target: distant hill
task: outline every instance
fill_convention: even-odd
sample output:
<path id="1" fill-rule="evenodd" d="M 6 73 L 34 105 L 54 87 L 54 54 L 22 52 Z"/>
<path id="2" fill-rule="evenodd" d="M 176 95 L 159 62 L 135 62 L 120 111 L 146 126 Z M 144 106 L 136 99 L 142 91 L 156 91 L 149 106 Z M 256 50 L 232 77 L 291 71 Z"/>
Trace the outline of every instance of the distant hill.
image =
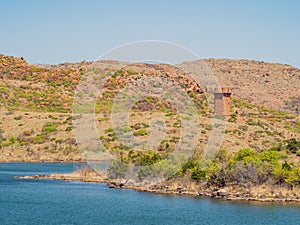
<path id="1" fill-rule="evenodd" d="M 268 107 L 269 108 L 277 110 L 288 111 L 295 114 L 297 107 L 300 111 L 300 69 L 292 67 L 293 66 L 274 63 L 268 63 L 259 61 L 218 59 L 206 59 L 205 62 L 212 70 L 214 74 L 222 85 L 231 87 L 232 89 L 233 96 L 239 98 L 246 100 L 250 103 Z"/>
<path id="2" fill-rule="evenodd" d="M 14 108 L 37 111 L 60 112 L 70 112 L 72 101 L 74 91 L 85 68 L 92 62 L 70 63 L 66 63 L 55 65 L 29 65 L 24 59 L 8 56 L 0 55 L 0 79 L 1 83 L 0 92 L 2 96 L 0 103 L 2 107 Z M 213 59 L 206 59 L 201 62 L 206 63 L 218 80 L 221 86 L 230 86 L 234 97 L 246 100 L 250 103 L 268 107 L 268 108 L 295 113 L 300 110 L 300 69 L 287 65 L 245 60 Z M 168 74 L 168 66 L 152 66 L 130 65 L 125 63 L 121 63 L 122 67 L 126 65 L 136 70 L 150 73 L 154 71 L 164 73 L 164 69 Z M 115 64 L 120 66 L 120 63 L 113 61 L 108 62 L 100 62 L 104 70 L 110 64 Z M 197 64 L 197 61 L 183 63 L 187 65 L 192 65 Z"/>

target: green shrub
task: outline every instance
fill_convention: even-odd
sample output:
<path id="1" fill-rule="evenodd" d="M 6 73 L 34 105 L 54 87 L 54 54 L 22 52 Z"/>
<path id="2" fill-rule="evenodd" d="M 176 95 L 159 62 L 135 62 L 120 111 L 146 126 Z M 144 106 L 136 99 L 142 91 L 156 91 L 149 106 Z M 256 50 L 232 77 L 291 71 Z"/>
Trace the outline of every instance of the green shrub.
<path id="1" fill-rule="evenodd" d="M 12 144 L 9 140 L 5 140 L 1 142 L 1 145 L 4 147 L 10 146 Z"/>
<path id="2" fill-rule="evenodd" d="M 284 147 L 282 143 L 273 143 L 273 145 L 270 149 L 270 151 L 274 151 L 272 150 L 276 151 L 280 151 L 284 149 Z"/>
<path id="3" fill-rule="evenodd" d="M 278 152 L 276 151 L 263 151 L 261 154 L 261 160 L 264 161 L 272 162 L 274 163 L 278 161 L 279 157 Z"/>
<path id="4" fill-rule="evenodd" d="M 133 135 L 136 136 L 143 136 L 147 135 L 147 130 L 142 128 L 142 129 L 137 130 L 133 132 Z"/>
<path id="5" fill-rule="evenodd" d="M 26 142 L 25 141 L 21 141 L 19 144 L 21 145 L 19 146 L 25 146 L 26 144 Z"/>
<path id="6" fill-rule="evenodd" d="M 125 145 L 121 144 L 119 145 L 114 147 L 113 149 L 116 150 L 129 150 L 129 147 Z M 101 137 L 100 138 L 101 140 Z"/>
<path id="7" fill-rule="evenodd" d="M 255 155 L 255 151 L 251 149 L 247 148 L 242 148 L 244 149 L 240 149 L 235 155 L 234 158 L 236 161 L 240 161 L 247 157 L 250 157 Z"/>
<path id="8" fill-rule="evenodd" d="M 149 151 L 143 151 L 138 153 L 134 160 L 135 165 L 142 166 L 146 166 L 153 165 L 153 164 L 158 162 L 163 159 L 162 158 L 160 154 L 154 151 Z"/>
<path id="9" fill-rule="evenodd" d="M 265 133 L 269 136 L 275 136 L 273 135 L 275 134 L 270 131 L 266 130 Z"/>
<path id="10" fill-rule="evenodd" d="M 191 175 L 191 179 L 197 181 L 197 182 L 205 178 L 206 174 L 206 172 L 204 171 L 197 170 L 193 171 Z"/>
<path id="11" fill-rule="evenodd" d="M 12 135 L 9 139 L 9 141 L 13 144 L 18 140 L 13 136 Z"/>
<path id="12" fill-rule="evenodd" d="M 150 126 L 148 124 L 144 123 L 138 123 L 130 127 L 133 128 L 131 129 L 138 130 L 143 128 L 147 128 Z"/>
<path id="13" fill-rule="evenodd" d="M 257 125 L 257 121 L 256 123 L 253 119 L 248 119 L 247 121 L 246 119 L 246 124 L 251 125 L 249 126 L 253 126 Z"/>
<path id="14" fill-rule="evenodd" d="M 120 76 L 124 75 L 124 71 L 122 70 L 117 70 L 114 74 L 113 76 L 112 74 L 112 78 L 117 78 L 115 77 Z"/>
<path id="15" fill-rule="evenodd" d="M 41 72 L 45 70 L 42 68 L 35 67 L 31 69 L 31 72 Z"/>
<path id="16" fill-rule="evenodd" d="M 0 87 L 0 93 L 3 93 L 8 95 L 10 92 L 10 90 L 8 88 L 4 87 Z"/>
<path id="17" fill-rule="evenodd" d="M 55 83 L 51 82 L 47 84 L 49 85 L 47 86 L 50 86 L 56 88 L 57 85 Z"/>
<path id="18" fill-rule="evenodd" d="M 300 169 L 298 168 L 292 168 L 290 164 L 289 163 L 285 161 L 282 165 L 282 166 L 277 168 L 274 172 L 274 175 L 278 183 L 285 183 L 291 186 L 293 186 L 300 183 Z"/>
<path id="19" fill-rule="evenodd" d="M 38 144 L 43 143 L 43 136 L 40 135 L 36 135 L 33 140 L 35 144 Z"/>
<path id="20" fill-rule="evenodd" d="M 105 130 L 105 133 L 109 133 L 114 132 L 114 129 L 113 128 L 109 128 Z"/>
<path id="21" fill-rule="evenodd" d="M 64 151 L 65 156 L 66 155 L 70 154 L 71 150 L 69 146 L 65 146 Z"/>
<path id="22" fill-rule="evenodd" d="M 64 82 L 63 86 L 65 87 L 69 87 L 70 85 L 70 83 L 66 82 Z"/>
<path id="23" fill-rule="evenodd" d="M 44 127 L 43 132 L 46 134 L 48 134 L 56 131 L 56 126 L 51 124 L 52 123 L 46 123 L 46 125 Z"/>
<path id="24" fill-rule="evenodd" d="M 72 130 L 73 128 L 73 126 L 70 126 L 66 128 L 66 132 L 67 130 L 68 132 Z"/>
<path id="25" fill-rule="evenodd" d="M 128 70 L 127 71 L 129 75 L 134 75 L 138 73 L 130 69 Z"/>
<path id="26" fill-rule="evenodd" d="M 197 170 L 197 169 L 199 165 L 199 164 L 191 159 L 188 159 L 184 166 L 182 168 L 182 172 L 184 172 L 184 173 L 188 171 L 190 171 Z"/>
<path id="27" fill-rule="evenodd" d="M 129 164 L 125 162 L 122 160 L 117 159 L 113 161 L 110 163 L 108 171 L 109 177 L 110 178 L 114 179 L 119 178 L 124 178 L 128 168 Z"/>
<path id="28" fill-rule="evenodd" d="M 296 153 L 300 148 L 300 142 L 298 141 L 294 138 L 291 139 L 287 141 L 286 149 L 292 152 L 292 153 Z"/>
<path id="29" fill-rule="evenodd" d="M 101 140 L 104 140 L 105 138 L 106 137 L 102 135 L 98 138 Z"/>
<path id="30" fill-rule="evenodd" d="M 261 160 L 259 159 L 258 155 L 254 150 L 247 148 L 242 148 L 244 149 L 240 149 L 234 156 L 232 156 L 229 162 L 229 166 L 232 170 L 234 168 L 236 163 L 241 162 L 245 165 L 249 165 L 250 164 L 258 166 L 261 164 Z"/>
<path id="31" fill-rule="evenodd" d="M 235 112 L 233 113 L 229 116 L 233 119 L 237 119 L 238 116 L 238 112 Z"/>

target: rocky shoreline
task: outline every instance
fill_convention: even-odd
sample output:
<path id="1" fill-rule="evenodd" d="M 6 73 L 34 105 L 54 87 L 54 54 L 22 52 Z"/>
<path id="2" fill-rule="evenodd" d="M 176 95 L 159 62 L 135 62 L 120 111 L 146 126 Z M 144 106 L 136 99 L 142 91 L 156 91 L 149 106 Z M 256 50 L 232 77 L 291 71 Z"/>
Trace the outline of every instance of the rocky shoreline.
<path id="1" fill-rule="evenodd" d="M 179 195 L 193 196 L 194 197 L 199 196 L 208 197 L 214 199 L 219 199 L 225 201 L 232 201 L 255 202 L 266 202 L 289 203 L 300 203 L 300 196 L 289 196 L 291 197 L 283 196 L 277 196 L 273 197 L 265 196 L 254 196 L 247 194 L 241 194 L 231 193 L 224 189 L 210 189 L 201 191 L 189 190 L 185 190 L 184 188 L 178 187 L 175 189 L 171 189 L 167 187 L 155 186 L 137 186 L 126 184 L 126 181 L 112 181 L 98 175 L 90 176 L 84 176 L 79 174 L 73 173 L 68 174 L 39 174 L 32 176 L 15 176 L 14 179 L 40 179 L 63 180 L 69 182 L 73 181 L 90 182 L 106 183 L 109 188 L 118 188 L 129 189 L 143 192 L 147 192 L 156 194 Z"/>

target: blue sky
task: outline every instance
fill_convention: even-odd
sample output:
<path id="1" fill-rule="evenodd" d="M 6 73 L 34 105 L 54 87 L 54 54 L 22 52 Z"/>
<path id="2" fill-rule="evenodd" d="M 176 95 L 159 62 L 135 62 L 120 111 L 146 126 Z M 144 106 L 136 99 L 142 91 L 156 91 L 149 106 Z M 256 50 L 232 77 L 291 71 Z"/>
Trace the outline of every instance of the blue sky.
<path id="1" fill-rule="evenodd" d="M 43 0 L 0 0 L 0 53 L 10 55 L 23 56 L 31 63 L 47 63 L 72 62 L 86 60 L 94 60 L 107 51 L 117 46 L 130 42 L 144 40 L 160 40 L 173 42 L 184 46 L 194 51 L 202 58 L 220 58 L 251 59 L 292 64 L 300 69 L 300 1 L 259 0 L 245 1 L 232 0 L 164 1 L 109 0 L 105 1 L 81 0 Z"/>

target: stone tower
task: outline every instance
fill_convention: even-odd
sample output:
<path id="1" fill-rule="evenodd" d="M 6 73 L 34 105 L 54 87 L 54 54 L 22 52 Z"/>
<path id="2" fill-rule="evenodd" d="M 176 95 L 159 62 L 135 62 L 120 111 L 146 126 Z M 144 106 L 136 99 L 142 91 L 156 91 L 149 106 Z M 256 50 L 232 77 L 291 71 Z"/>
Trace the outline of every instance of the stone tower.
<path id="1" fill-rule="evenodd" d="M 214 98 L 215 96 L 214 103 L 214 113 L 217 115 L 224 115 L 226 119 L 230 117 L 230 98 L 231 94 L 230 89 L 229 87 L 222 87 L 221 90 L 217 88 L 215 88 L 214 93 Z"/>

